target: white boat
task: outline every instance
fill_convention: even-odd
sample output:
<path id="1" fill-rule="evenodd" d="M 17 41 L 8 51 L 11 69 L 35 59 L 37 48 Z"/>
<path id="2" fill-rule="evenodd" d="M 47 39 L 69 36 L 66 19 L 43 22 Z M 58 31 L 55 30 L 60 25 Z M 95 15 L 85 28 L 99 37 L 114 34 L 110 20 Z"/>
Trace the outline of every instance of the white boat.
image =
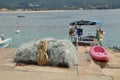
<path id="1" fill-rule="evenodd" d="M 16 34 L 20 33 L 20 30 L 18 28 L 15 32 Z"/>
<path id="2" fill-rule="evenodd" d="M 7 48 L 12 42 L 12 38 L 8 38 L 4 40 L 1 40 L 0 38 L 0 48 Z"/>
<path id="3" fill-rule="evenodd" d="M 17 25 L 15 33 L 18 34 L 20 33 L 20 29 L 21 27 L 18 23 L 18 27 Z"/>

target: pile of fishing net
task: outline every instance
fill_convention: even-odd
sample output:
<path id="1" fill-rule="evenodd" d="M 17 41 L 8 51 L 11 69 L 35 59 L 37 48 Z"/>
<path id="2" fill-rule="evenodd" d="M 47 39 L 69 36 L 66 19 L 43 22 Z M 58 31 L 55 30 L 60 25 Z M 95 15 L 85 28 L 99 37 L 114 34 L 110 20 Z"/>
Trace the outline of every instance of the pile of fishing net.
<path id="1" fill-rule="evenodd" d="M 76 64 L 78 64 L 78 57 L 76 48 L 74 47 L 72 43 L 68 40 L 64 40 L 50 39 L 42 39 L 40 40 L 32 41 L 28 43 L 22 44 L 21 47 L 18 48 L 15 53 L 14 57 L 14 61 L 17 63 L 21 62 L 24 63 L 29 63 L 41 65 L 55 66 L 68 67 L 72 67 Z M 44 45 L 46 44 L 41 42 L 45 42 L 43 41 L 47 42 L 47 46 Z M 41 64 L 43 60 L 43 63 L 45 60 L 45 63 Z M 41 47 L 41 45 L 42 44 L 45 46 Z M 39 61 L 43 58 L 45 58 L 41 61 Z M 40 58 L 41 56 L 42 58 Z M 42 54 L 44 55 L 41 55 Z"/>

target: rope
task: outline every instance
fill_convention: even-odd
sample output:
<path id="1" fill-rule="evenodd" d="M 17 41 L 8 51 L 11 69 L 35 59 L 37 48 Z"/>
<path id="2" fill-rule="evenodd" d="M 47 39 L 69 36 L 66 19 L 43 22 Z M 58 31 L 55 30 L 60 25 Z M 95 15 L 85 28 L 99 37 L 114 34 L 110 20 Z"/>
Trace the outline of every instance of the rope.
<path id="1" fill-rule="evenodd" d="M 37 59 L 38 66 L 39 65 L 44 65 L 48 63 L 49 59 L 48 60 L 47 49 L 47 41 L 40 41 L 39 46 L 40 46 L 40 50 L 38 50 Z"/>

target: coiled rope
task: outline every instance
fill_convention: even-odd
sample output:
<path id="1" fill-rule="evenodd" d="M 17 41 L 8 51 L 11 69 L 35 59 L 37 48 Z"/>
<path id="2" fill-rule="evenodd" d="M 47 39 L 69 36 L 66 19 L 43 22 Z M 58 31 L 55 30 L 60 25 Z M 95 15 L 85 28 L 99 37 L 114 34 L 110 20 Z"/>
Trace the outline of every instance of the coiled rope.
<path id="1" fill-rule="evenodd" d="M 43 40 L 42 42 L 41 40 L 39 44 L 40 48 L 38 51 L 37 57 L 37 61 L 38 65 L 44 65 L 48 63 L 49 59 L 47 53 L 47 45 L 48 45 L 47 41 Z"/>

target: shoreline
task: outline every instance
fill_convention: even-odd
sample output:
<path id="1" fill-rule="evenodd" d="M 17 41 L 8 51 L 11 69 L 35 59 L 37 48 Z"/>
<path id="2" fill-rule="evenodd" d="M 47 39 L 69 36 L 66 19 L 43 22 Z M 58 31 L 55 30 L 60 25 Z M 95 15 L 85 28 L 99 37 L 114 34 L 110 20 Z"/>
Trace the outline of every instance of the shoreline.
<path id="1" fill-rule="evenodd" d="M 57 12 L 70 11 L 75 11 L 73 10 L 37 10 L 39 11 L 31 10 L 25 10 L 27 11 L 23 10 L 18 10 L 20 9 L 16 10 L 9 10 L 7 9 L 3 10 L 5 9 L 0 9 L 0 13 L 15 13 L 28 12 Z M 95 10 L 99 10 L 97 9 L 89 9 L 83 10 L 85 9 L 81 10 L 74 10 L 77 11 L 82 11 Z M 119 8 L 117 9 L 99 9 L 102 10 L 120 10 Z"/>

